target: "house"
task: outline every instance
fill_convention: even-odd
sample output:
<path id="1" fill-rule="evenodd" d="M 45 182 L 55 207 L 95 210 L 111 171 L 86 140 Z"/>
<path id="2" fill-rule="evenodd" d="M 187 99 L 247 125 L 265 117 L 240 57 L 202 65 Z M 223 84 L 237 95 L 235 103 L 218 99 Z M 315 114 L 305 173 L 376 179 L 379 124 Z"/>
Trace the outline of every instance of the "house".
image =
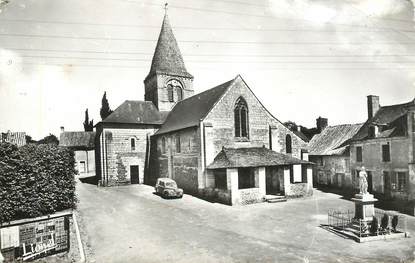
<path id="1" fill-rule="evenodd" d="M 352 173 L 351 180 L 356 189 L 358 186 L 358 173 L 364 166 L 368 175 L 368 191 L 375 194 L 380 198 L 407 201 L 415 201 L 415 111 L 415 99 L 407 103 L 385 106 L 380 105 L 378 96 L 371 95 L 367 97 L 368 119 L 352 139 L 350 149 L 350 155 L 351 159 L 350 164 Z"/>
<path id="2" fill-rule="evenodd" d="M 26 145 L 26 133 L 24 132 L 14 132 L 8 131 L 5 133 L 1 133 L 0 136 L 0 142 L 7 142 L 13 144 L 14 144 L 19 147 L 22 146 Z"/>
<path id="3" fill-rule="evenodd" d="M 266 194 L 280 194 L 288 196 L 304 196 L 312 194 L 312 163 L 308 162 L 306 153 L 307 143 L 286 127 L 267 110 L 240 75 L 228 81 L 196 95 L 193 86 L 193 76 L 187 70 L 167 16 L 165 15 L 149 72 L 144 80 L 145 92 L 145 101 L 126 101 L 104 120 L 96 125 L 97 130 L 96 143 L 96 160 L 97 174 L 102 185 L 108 186 L 126 183 L 144 183 L 153 185 L 158 177 L 170 177 L 187 193 L 229 204 L 244 204 L 263 201 Z"/>
<path id="4" fill-rule="evenodd" d="M 309 160 L 315 163 L 313 174 L 313 181 L 315 186 L 327 186 L 345 189 L 351 189 L 352 187 L 350 172 L 350 140 L 358 131 L 361 128 L 362 124 L 347 124 L 331 126 L 327 126 L 328 120 L 321 117 L 317 119 L 317 129 L 321 133 L 315 134 L 309 143 Z M 324 125 L 320 125 L 323 118 Z"/>
<path id="5" fill-rule="evenodd" d="M 61 131 L 59 143 L 59 146 L 66 147 L 70 148 L 74 152 L 75 156 L 75 164 L 76 168 L 80 174 L 94 173 L 96 169 L 95 168 L 95 132 L 73 131 L 65 132 L 63 127 L 61 127 Z"/>

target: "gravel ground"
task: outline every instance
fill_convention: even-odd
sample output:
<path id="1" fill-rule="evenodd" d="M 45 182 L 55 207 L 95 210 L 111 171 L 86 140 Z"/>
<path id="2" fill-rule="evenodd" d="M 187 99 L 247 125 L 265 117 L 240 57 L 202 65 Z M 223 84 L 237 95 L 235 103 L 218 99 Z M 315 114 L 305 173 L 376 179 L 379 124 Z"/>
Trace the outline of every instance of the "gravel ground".
<path id="1" fill-rule="evenodd" d="M 80 202 L 78 206 L 78 219 L 88 262 L 237 262 L 415 262 L 415 241 L 413 237 L 398 240 L 378 241 L 359 244 L 354 241 L 340 237 L 321 228 L 320 224 L 327 224 L 327 212 L 329 208 L 345 209 L 353 209 L 353 202 L 342 199 L 339 195 L 317 191 L 312 198 L 293 200 L 283 203 L 263 203 L 245 206 L 233 207 L 209 202 L 187 195 L 181 199 L 165 200 L 153 194 L 153 188 L 145 185 L 133 185 L 117 187 L 101 188 L 90 184 L 78 182 L 77 191 Z M 415 217 L 406 216 L 408 231 L 415 234 Z"/>

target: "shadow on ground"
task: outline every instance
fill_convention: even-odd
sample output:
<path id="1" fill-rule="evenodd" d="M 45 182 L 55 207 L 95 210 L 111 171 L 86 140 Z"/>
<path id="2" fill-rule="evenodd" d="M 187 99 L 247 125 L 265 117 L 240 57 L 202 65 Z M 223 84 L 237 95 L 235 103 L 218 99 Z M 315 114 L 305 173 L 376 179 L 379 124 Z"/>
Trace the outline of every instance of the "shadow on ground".
<path id="1" fill-rule="evenodd" d="M 375 203 L 375 207 L 384 210 L 394 210 L 409 215 L 414 216 L 415 210 L 415 204 L 412 202 L 407 202 L 400 200 L 385 200 L 383 195 L 375 194 L 374 195 L 376 199 L 380 200 Z M 351 200 L 357 192 L 349 190 L 346 190 L 338 188 L 334 188 L 326 186 L 318 186 L 315 188 L 323 192 L 337 194 L 341 196 L 340 199 Z"/>
<path id="2" fill-rule="evenodd" d="M 80 177 L 79 180 L 83 183 L 95 185 L 98 185 L 98 178 L 95 176 L 90 176 L 86 177 Z"/>

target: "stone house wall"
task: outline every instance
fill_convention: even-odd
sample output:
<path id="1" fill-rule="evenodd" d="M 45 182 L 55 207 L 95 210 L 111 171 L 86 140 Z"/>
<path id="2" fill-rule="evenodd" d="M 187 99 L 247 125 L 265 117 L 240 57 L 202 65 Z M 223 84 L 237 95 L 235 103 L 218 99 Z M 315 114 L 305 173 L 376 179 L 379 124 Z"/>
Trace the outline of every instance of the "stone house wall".
<path id="1" fill-rule="evenodd" d="M 144 173 L 146 164 L 147 152 L 148 137 L 156 131 L 155 127 L 149 126 L 141 126 L 143 127 L 131 128 L 103 128 L 102 132 L 99 133 L 98 138 L 100 157 L 99 165 L 101 169 L 100 174 L 100 179 L 104 185 L 114 185 L 131 183 L 130 166 L 134 165 L 138 165 L 139 171 L 139 183 L 144 183 Z M 131 149 L 131 139 L 135 138 L 135 149 Z"/>
<path id="2" fill-rule="evenodd" d="M 407 191 L 403 192 L 392 191 L 392 198 L 404 200 L 415 200 L 415 178 L 411 177 L 408 164 L 410 163 L 408 151 L 409 153 L 410 143 L 408 137 L 395 137 L 391 138 L 376 138 L 363 141 L 356 141 L 351 144 L 350 158 L 351 178 L 354 188 L 358 189 L 358 175 L 356 170 L 360 170 L 363 165 L 366 170 L 372 173 L 372 185 L 374 193 L 384 194 L 384 179 L 383 172 L 386 171 L 390 173 L 402 172 L 406 172 L 407 178 Z M 390 162 L 382 162 L 382 146 L 389 143 L 390 147 Z M 356 157 L 356 147 L 362 146 L 362 162 L 357 162 Z"/>
<path id="3" fill-rule="evenodd" d="M 350 157 L 345 155 L 337 156 L 310 156 L 310 161 L 315 163 L 313 171 L 313 177 L 316 185 L 321 185 L 334 186 L 332 187 L 351 189 L 352 185 L 350 169 Z"/>
<path id="4" fill-rule="evenodd" d="M 85 164 L 85 172 L 95 172 L 95 154 L 94 150 L 74 150 L 76 166 L 76 169 L 80 172 L 78 173 L 83 173 L 82 168 L 83 168 L 81 162 L 84 162 Z"/>

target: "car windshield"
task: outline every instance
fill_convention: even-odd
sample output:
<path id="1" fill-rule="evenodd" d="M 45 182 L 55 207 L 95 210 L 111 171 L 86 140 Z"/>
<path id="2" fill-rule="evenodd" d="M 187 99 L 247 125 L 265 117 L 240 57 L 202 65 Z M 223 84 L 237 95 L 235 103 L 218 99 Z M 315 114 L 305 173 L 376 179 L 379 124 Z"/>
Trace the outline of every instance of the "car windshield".
<path id="1" fill-rule="evenodd" d="M 170 187 L 174 188 L 177 187 L 175 182 L 166 182 L 165 185 L 166 187 Z"/>

